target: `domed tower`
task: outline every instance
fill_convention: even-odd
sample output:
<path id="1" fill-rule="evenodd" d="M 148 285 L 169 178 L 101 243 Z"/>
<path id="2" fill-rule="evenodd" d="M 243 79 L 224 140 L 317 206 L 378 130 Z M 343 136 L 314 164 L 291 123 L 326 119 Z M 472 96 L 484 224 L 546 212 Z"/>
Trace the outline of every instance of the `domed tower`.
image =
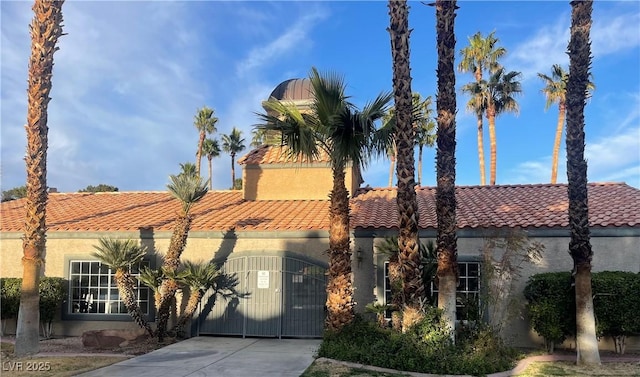
<path id="1" fill-rule="evenodd" d="M 243 168 L 243 182 L 244 198 L 248 200 L 281 200 L 285 199 L 314 200 L 327 200 L 332 187 L 333 181 L 329 155 L 321 151 L 319 156 L 312 160 L 299 156 L 291 156 L 285 146 L 265 144 L 244 155 L 238 162 Z M 284 81 L 275 87 L 267 100 L 261 103 L 267 112 L 265 105 L 268 101 L 279 101 L 296 106 L 302 112 L 308 111 L 313 101 L 313 89 L 310 80 L 297 78 Z M 362 178 L 359 167 L 353 168 L 350 164 L 346 170 L 346 186 L 352 196 L 362 183 Z M 267 139 L 280 141 L 278 136 L 271 135 Z"/>

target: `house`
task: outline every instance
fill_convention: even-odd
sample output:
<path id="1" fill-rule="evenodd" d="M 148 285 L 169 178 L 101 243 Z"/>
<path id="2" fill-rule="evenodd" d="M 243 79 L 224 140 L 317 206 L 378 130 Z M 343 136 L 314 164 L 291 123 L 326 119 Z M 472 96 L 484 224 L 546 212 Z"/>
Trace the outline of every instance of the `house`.
<path id="1" fill-rule="evenodd" d="M 243 168 L 243 191 L 211 191 L 191 210 L 194 217 L 183 259 L 213 261 L 223 266 L 225 273 L 235 278 L 235 289 L 247 296 L 226 299 L 206 296 L 191 328 L 193 335 L 203 334 L 287 337 L 321 337 L 323 327 L 328 243 L 330 170 L 326 160 L 306 161 L 289 155 L 279 147 L 265 145 L 251 151 L 239 161 Z M 111 271 L 90 255 L 100 237 L 132 238 L 140 241 L 150 252 L 144 263 L 153 266 L 160 264 L 158 256 L 167 250 L 174 220 L 181 204 L 167 192 L 110 192 L 106 193 L 50 193 L 47 209 L 47 242 L 45 275 L 63 277 L 69 280 L 69 296 L 60 319 L 54 325 L 54 333 L 60 335 L 79 335 L 85 330 L 135 327 L 120 300 Z M 460 269 L 459 296 L 478 300 L 481 253 L 485 238 L 501 231 L 520 229 L 546 247 L 540 263 L 525 266 L 513 292 L 520 297 L 527 277 L 535 273 L 570 270 L 567 188 L 564 184 L 539 184 L 533 185 L 479 186 L 457 187 L 458 215 L 458 250 Z M 367 303 L 390 299 L 385 266 L 388 258 L 375 246 L 397 233 L 396 189 L 390 188 L 361 188 L 361 173 L 349 166 L 347 174 L 351 199 L 352 263 L 357 311 L 363 312 Z M 613 270 L 640 272 L 640 191 L 623 183 L 591 183 L 588 188 L 594 271 Z M 0 223 L 1 277 L 20 277 L 25 199 L 2 202 Z M 417 187 L 421 241 L 436 240 L 435 187 Z M 540 341 L 528 328 L 526 320 L 516 319 L 505 331 L 507 339 L 514 345 L 529 346 Z M 290 80 L 277 87 L 271 96 L 304 103 L 304 81 Z M 138 288 L 139 300 L 145 312 L 153 315 L 153 297 L 146 287 Z M 626 347 L 640 349 L 636 338 Z M 16 324 L 8 324 L 6 331 L 10 333 Z"/>

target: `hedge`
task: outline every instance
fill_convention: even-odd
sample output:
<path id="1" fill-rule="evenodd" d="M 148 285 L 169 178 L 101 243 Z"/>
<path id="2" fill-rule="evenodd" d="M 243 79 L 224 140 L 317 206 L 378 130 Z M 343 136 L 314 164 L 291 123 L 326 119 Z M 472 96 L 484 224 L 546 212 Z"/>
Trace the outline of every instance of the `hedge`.
<path id="1" fill-rule="evenodd" d="M 39 287 L 40 301 L 40 321 L 46 323 L 50 323 L 60 311 L 66 297 L 66 284 L 64 278 L 54 277 L 44 277 L 40 279 Z M 2 303 L 0 319 L 17 318 L 19 308 L 21 289 L 21 278 L 0 278 L 0 299 Z"/>
<path id="2" fill-rule="evenodd" d="M 594 312 L 598 336 L 609 336 L 614 339 L 616 346 L 616 352 L 624 353 L 624 337 L 640 334 L 640 300 L 640 274 L 620 271 L 606 271 L 592 274 L 592 290 L 594 298 Z M 553 353 L 554 343 L 560 343 L 566 339 L 575 336 L 575 290 L 572 284 L 572 279 L 569 272 L 556 272 L 539 274 L 532 276 L 527 283 L 524 292 L 525 297 L 528 301 L 528 306 L 530 318 L 530 327 L 545 339 L 548 350 Z"/>

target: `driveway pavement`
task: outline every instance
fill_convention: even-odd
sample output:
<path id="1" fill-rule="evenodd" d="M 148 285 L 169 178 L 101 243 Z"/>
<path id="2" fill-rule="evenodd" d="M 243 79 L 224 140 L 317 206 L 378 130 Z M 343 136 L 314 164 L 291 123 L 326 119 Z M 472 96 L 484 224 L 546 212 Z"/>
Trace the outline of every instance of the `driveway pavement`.
<path id="1" fill-rule="evenodd" d="M 179 377 L 183 376 L 196 377 L 212 376 L 221 377 L 299 377 L 314 360 L 314 356 L 321 341 L 320 339 L 286 339 L 203 337 L 195 337 L 162 348 L 147 354 L 79 375 L 83 377 L 159 377 L 166 376 Z"/>

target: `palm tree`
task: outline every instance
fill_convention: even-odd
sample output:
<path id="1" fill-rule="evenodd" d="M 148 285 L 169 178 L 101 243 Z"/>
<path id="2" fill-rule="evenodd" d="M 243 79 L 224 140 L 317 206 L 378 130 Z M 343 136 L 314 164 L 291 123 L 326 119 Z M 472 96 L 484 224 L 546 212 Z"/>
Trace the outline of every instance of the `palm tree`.
<path id="1" fill-rule="evenodd" d="M 438 282 L 438 307 L 443 310 L 443 318 L 454 337 L 456 313 L 456 291 L 458 271 L 457 258 L 457 231 L 455 185 L 456 165 L 455 156 L 456 142 L 455 138 L 456 130 L 455 118 L 456 114 L 455 73 L 454 65 L 455 45 L 454 23 L 457 9 L 456 1 L 442 0 L 437 0 L 435 4 L 436 8 L 436 22 L 438 59 L 437 76 L 438 80 L 437 109 L 437 154 L 436 159 L 437 181 L 436 196 L 437 236 L 436 240 L 438 265 L 436 274 Z"/>
<path id="2" fill-rule="evenodd" d="M 196 166 L 194 163 L 188 162 L 184 162 L 186 163 L 180 163 L 181 173 L 180 171 L 179 175 L 195 176 L 199 175 L 197 173 Z"/>
<path id="3" fill-rule="evenodd" d="M 542 73 L 538 73 L 538 77 L 543 80 L 545 87 L 541 90 L 544 94 L 546 98 L 545 110 L 548 110 L 552 104 L 557 103 L 559 111 L 554 144 L 552 161 L 551 184 L 556 184 L 557 180 L 558 159 L 566 113 L 566 84 L 568 77 L 568 73 L 558 64 L 552 66 L 552 72 L 551 76 Z M 596 88 L 591 80 L 587 85 L 587 90 L 591 91 Z"/>
<path id="4" fill-rule="evenodd" d="M 409 41 L 408 6 L 406 1 L 400 0 L 390 0 L 388 5 L 390 18 L 390 25 L 388 29 L 391 38 L 393 69 L 393 85 L 394 89 L 396 125 L 394 134 L 397 151 L 397 201 L 399 221 L 399 237 L 398 235 L 400 273 L 402 277 L 402 301 L 404 306 L 415 308 L 419 306 L 424 295 L 424 286 L 422 278 L 418 232 L 418 209 L 415 188 L 415 164 L 414 157 L 415 135 L 413 111 L 413 98 L 411 88 L 411 83 L 409 53 Z"/>
<path id="5" fill-rule="evenodd" d="M 521 76 L 520 72 L 512 71 L 505 73 L 504 67 L 499 67 L 490 77 L 488 81 L 483 79 L 479 82 L 472 82 L 463 86 L 462 91 L 470 94 L 471 98 L 467 105 L 467 109 L 472 109 L 477 112 L 484 109 L 489 124 L 490 142 L 490 185 L 495 185 L 496 181 L 497 146 L 495 128 L 495 120 L 498 115 L 505 112 L 513 112 L 517 114 L 519 109 L 518 104 L 514 97 L 522 92 L 521 83 L 516 79 Z"/>
<path id="6" fill-rule="evenodd" d="M 221 148 L 217 139 L 211 139 L 207 138 L 204 142 L 202 147 L 202 151 L 208 160 L 208 169 L 209 177 L 208 181 L 209 185 L 209 190 L 212 190 L 212 159 L 219 156 L 221 152 Z"/>
<path id="7" fill-rule="evenodd" d="M 426 97 L 423 102 L 420 94 L 416 92 L 412 95 L 414 119 L 413 125 L 415 130 L 415 137 L 419 152 L 418 155 L 418 187 L 423 184 L 422 174 L 423 166 L 423 148 L 426 146 L 433 147 L 435 143 L 435 131 L 436 125 L 433 119 L 432 98 L 431 96 Z"/>
<path id="8" fill-rule="evenodd" d="M 206 106 L 200 109 L 195 117 L 194 124 L 196 128 L 199 132 L 199 139 L 198 146 L 196 154 L 196 174 L 200 176 L 201 159 L 203 152 L 203 145 L 207 134 L 211 134 L 216 132 L 216 125 L 218 118 L 214 116 L 214 110 Z"/>
<path id="9" fill-rule="evenodd" d="M 479 32 L 468 38 L 469 45 L 460 51 L 461 60 L 457 69 L 462 72 L 472 72 L 475 78 L 475 82 L 479 84 L 483 79 L 483 72 L 487 70 L 492 73 L 499 68 L 498 60 L 506 53 L 506 49 L 502 47 L 497 47 L 498 40 L 492 32 L 485 37 Z M 486 109 L 482 106 L 483 102 L 479 102 L 473 97 L 467 105 L 467 109 L 474 111 L 477 118 L 477 137 L 481 185 L 486 185 L 485 168 L 483 134 L 483 114 Z"/>
<path id="10" fill-rule="evenodd" d="M 330 195 L 329 263 L 327 289 L 327 309 L 326 328 L 331 331 L 339 331 L 354 318 L 353 290 L 351 276 L 351 261 L 349 215 L 349 196 L 345 184 L 345 169 L 350 162 L 354 167 L 361 167 L 368 162 L 372 149 L 371 140 L 375 131 L 375 122 L 383 117 L 387 109 L 387 105 L 391 98 L 390 94 L 381 94 L 372 102 L 366 105 L 362 111 L 358 111 L 345 94 L 345 84 L 343 78 L 332 73 L 322 75 L 312 67 L 310 78 L 314 96 L 309 112 L 302 113 L 295 106 L 275 100 L 266 103 L 267 113 L 257 115 L 263 122 L 258 128 L 280 132 L 283 144 L 287 147 L 292 156 L 304 156 L 310 159 L 316 158 L 321 150 L 329 156 L 332 171 L 333 185 Z"/>
<path id="11" fill-rule="evenodd" d="M 17 356 L 25 356 L 39 352 L 39 281 L 44 260 L 46 244 L 46 225 L 47 181 L 46 177 L 48 138 L 47 112 L 52 84 L 53 57 L 58 39 L 62 34 L 62 6 L 64 1 L 36 0 L 33 7 L 34 17 L 31 24 L 31 52 L 28 70 L 28 108 L 26 129 L 27 137 L 27 152 L 25 156 L 27 176 L 26 187 L 26 207 L 25 232 L 23 240 L 23 274 L 19 310 L 17 322 L 15 352 Z"/>
<path id="12" fill-rule="evenodd" d="M 181 334 L 188 320 L 190 320 L 197 309 L 200 302 L 205 292 L 209 289 L 215 287 L 220 273 L 215 264 L 202 262 L 196 263 L 189 261 L 183 262 L 184 268 L 181 278 L 181 282 L 189 288 L 190 293 L 186 308 L 185 308 L 173 329 L 176 334 Z"/>
<path id="13" fill-rule="evenodd" d="M 259 147 L 265 143 L 266 136 L 264 130 L 257 129 L 253 129 L 255 130 L 252 130 L 252 140 L 250 144 L 251 147 L 255 148 Z"/>
<path id="14" fill-rule="evenodd" d="M 191 208 L 204 197 L 208 190 L 206 185 L 199 176 L 182 174 L 183 175 L 170 175 L 171 183 L 167 187 L 172 196 L 179 200 L 181 204 L 181 210 L 178 214 L 167 253 L 164 259 L 162 268 L 165 278 L 162 282 L 160 289 L 161 294 L 160 303 L 157 309 L 157 336 L 161 342 L 164 338 L 170 314 L 170 309 L 175 293 L 179 287 L 178 283 L 175 276 L 180 265 L 180 257 L 185 247 L 192 220 L 190 213 Z"/>
<path id="15" fill-rule="evenodd" d="M 591 279 L 591 262 L 593 253 L 590 242 L 590 233 L 588 219 L 587 163 L 584 157 L 585 140 L 584 129 L 584 109 L 587 95 L 589 79 L 589 70 L 591 63 L 590 37 L 592 1 L 571 1 L 572 18 L 568 51 L 570 61 L 566 95 L 567 105 L 567 133 L 566 137 L 568 190 L 569 207 L 568 212 L 571 235 L 569 250 L 574 263 L 576 308 L 577 365 L 600 364 L 600 359 L 596 334 Z"/>
<path id="16" fill-rule="evenodd" d="M 242 132 L 234 127 L 233 128 L 230 134 L 222 136 L 222 149 L 226 152 L 230 154 L 231 158 L 231 176 L 232 190 L 235 186 L 235 157 L 237 153 L 245 149 L 244 143 L 245 139 L 242 136 Z"/>
<path id="17" fill-rule="evenodd" d="M 135 288 L 136 282 L 130 272 L 132 266 L 136 265 L 142 261 L 146 254 L 146 249 L 130 239 L 125 240 L 105 238 L 101 238 L 98 245 L 94 246 L 97 251 L 91 254 L 115 272 L 115 278 L 119 293 L 126 308 L 136 324 L 147 331 L 150 336 L 153 336 L 153 331 L 144 316 L 138 303 Z"/>

